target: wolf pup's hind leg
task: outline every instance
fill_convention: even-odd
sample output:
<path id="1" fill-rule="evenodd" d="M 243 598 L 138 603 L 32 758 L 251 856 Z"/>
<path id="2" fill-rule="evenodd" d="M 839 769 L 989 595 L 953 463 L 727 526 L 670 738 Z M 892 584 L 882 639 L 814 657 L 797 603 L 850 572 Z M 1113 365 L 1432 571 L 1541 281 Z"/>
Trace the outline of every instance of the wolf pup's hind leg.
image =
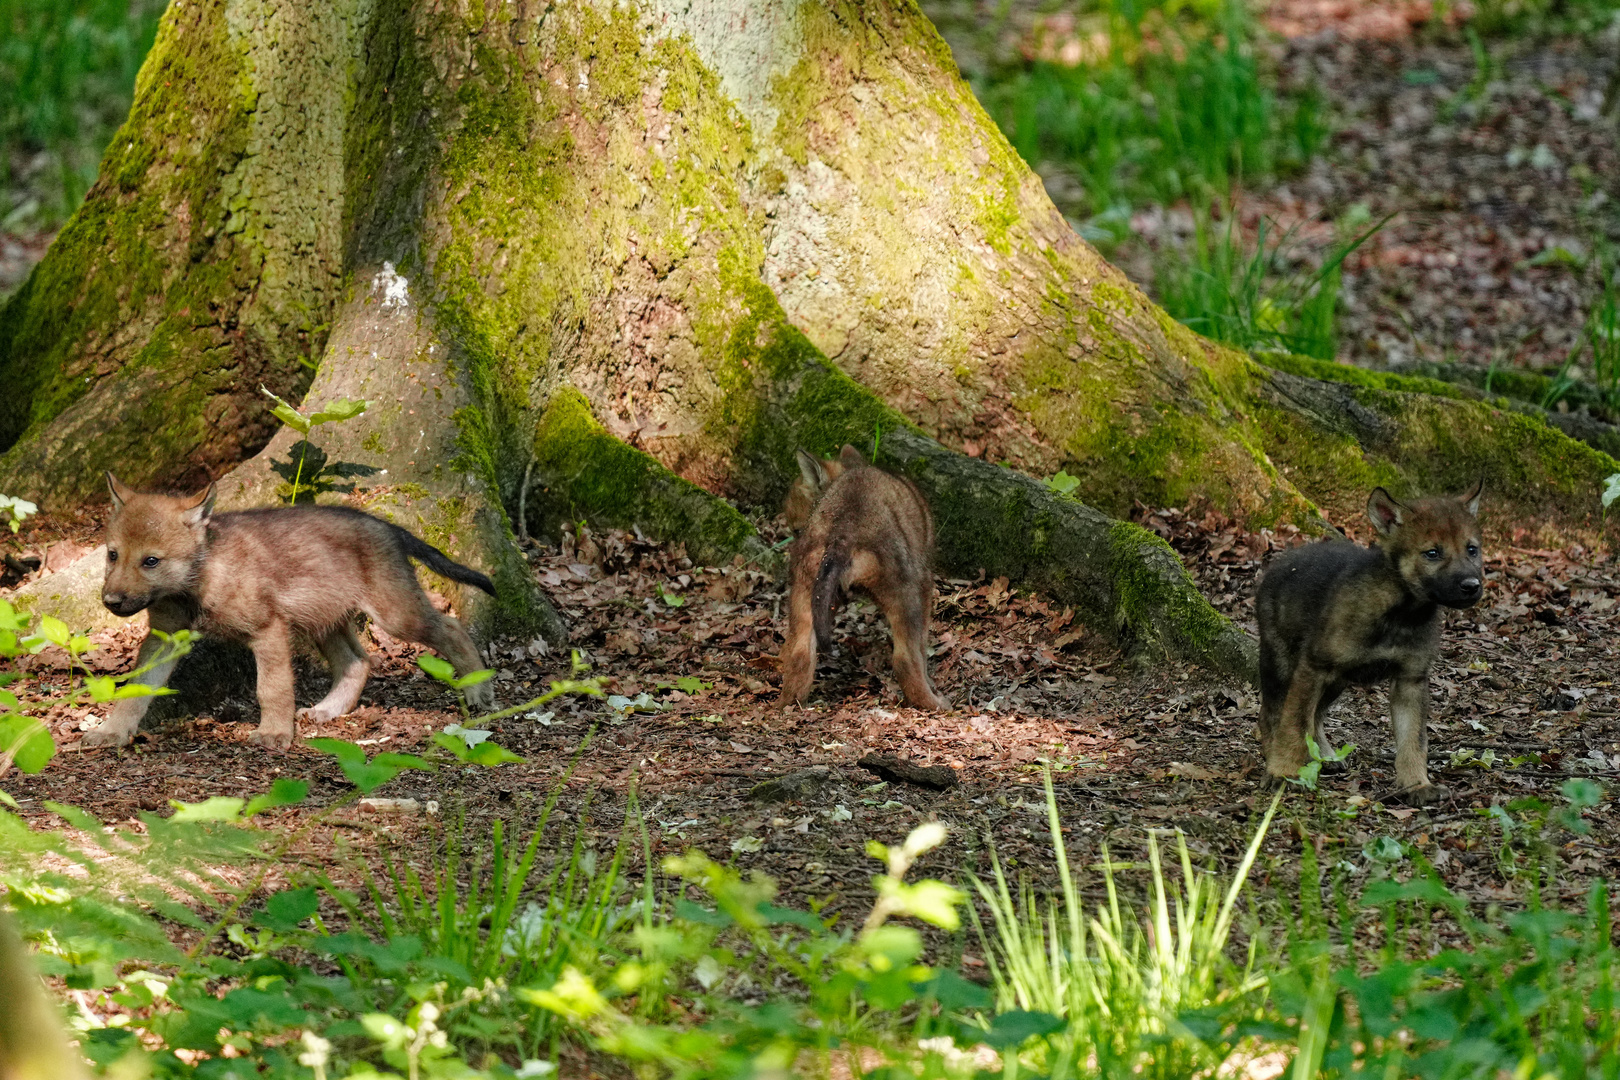
<path id="1" fill-rule="evenodd" d="M 814 680 L 817 652 L 817 638 L 814 626 L 813 605 L 814 573 L 805 563 L 796 561 L 792 566 L 792 580 L 788 602 L 788 630 L 780 653 L 781 685 L 780 703 L 784 705 L 802 704 L 809 695 Z"/>
<path id="2" fill-rule="evenodd" d="M 372 608 L 367 612 L 392 636 L 428 646 L 451 662 L 459 677 L 485 667 L 472 640 L 460 623 L 437 612 L 422 591 L 409 567 L 404 566 L 397 580 L 378 585 L 372 597 Z M 466 688 L 468 705 L 476 710 L 491 707 L 494 702 L 493 688 L 487 682 Z"/>
<path id="3" fill-rule="evenodd" d="M 319 647 L 329 666 L 333 679 L 330 691 L 319 703 L 301 712 L 301 716 L 316 724 L 329 722 L 353 710 L 368 679 L 370 668 L 370 658 L 351 625 L 346 622 L 320 639 Z"/>

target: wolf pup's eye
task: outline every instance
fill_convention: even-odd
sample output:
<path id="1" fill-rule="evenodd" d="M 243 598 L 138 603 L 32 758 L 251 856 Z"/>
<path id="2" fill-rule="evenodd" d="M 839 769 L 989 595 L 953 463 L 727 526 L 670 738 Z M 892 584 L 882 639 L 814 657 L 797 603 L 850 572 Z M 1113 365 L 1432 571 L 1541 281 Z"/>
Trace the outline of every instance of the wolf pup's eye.
<path id="1" fill-rule="evenodd" d="M 114 550 L 109 550 L 108 555 L 108 559 L 109 563 L 115 563 L 118 558 L 118 553 Z"/>
<path id="2" fill-rule="evenodd" d="M 146 568 L 156 567 L 160 561 L 158 557 L 154 556 L 147 556 L 142 561 L 142 566 Z"/>
<path id="3" fill-rule="evenodd" d="M 1436 547 L 1427 550 L 1423 552 L 1424 557 L 1432 561 L 1438 561 L 1441 557 L 1441 551 Z"/>
<path id="4" fill-rule="evenodd" d="M 1476 557 L 1479 553 L 1479 549 L 1477 545 L 1470 543 L 1467 548 L 1467 554 L 1471 557 Z"/>

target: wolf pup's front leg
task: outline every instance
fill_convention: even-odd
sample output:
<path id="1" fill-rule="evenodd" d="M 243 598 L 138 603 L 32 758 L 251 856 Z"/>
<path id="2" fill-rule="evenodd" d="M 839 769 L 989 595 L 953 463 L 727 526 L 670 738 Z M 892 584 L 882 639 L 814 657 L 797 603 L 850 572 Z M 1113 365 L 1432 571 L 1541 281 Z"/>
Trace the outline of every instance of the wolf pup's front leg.
<path id="1" fill-rule="evenodd" d="M 85 749 L 123 746 L 131 742 L 151 702 L 151 695 L 118 700 L 114 703 L 107 719 L 84 735 L 79 745 Z M 172 656 L 159 663 L 155 663 L 169 648 L 168 644 L 150 631 L 139 648 L 135 667 L 136 673 L 129 681 L 160 689 L 165 686 L 179 660 Z M 149 607 L 149 629 L 170 634 L 189 627 L 190 621 L 182 605 L 158 600 Z"/>
<path id="2" fill-rule="evenodd" d="M 285 623 L 275 622 L 256 634 L 251 643 L 258 672 L 257 689 L 261 717 L 259 727 L 248 737 L 252 743 L 269 748 L 289 749 L 296 735 L 294 681 L 289 630 Z"/>

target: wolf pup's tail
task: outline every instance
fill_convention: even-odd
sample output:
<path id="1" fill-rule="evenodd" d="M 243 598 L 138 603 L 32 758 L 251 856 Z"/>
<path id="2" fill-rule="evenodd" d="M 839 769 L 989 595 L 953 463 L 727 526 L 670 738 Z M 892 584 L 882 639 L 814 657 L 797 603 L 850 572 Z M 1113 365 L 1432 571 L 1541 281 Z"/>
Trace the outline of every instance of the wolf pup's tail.
<path id="1" fill-rule="evenodd" d="M 405 529 L 394 525 L 404 554 L 419 561 L 443 577 L 475 587 L 492 596 L 496 595 L 495 588 L 489 576 L 453 561 L 442 552 Z"/>
<path id="2" fill-rule="evenodd" d="M 822 561 L 818 569 L 812 593 L 812 610 L 813 626 L 818 648 L 823 651 L 830 650 L 832 639 L 833 610 L 844 600 L 841 578 L 850 565 L 851 558 L 847 543 L 836 543 L 825 550 Z"/>

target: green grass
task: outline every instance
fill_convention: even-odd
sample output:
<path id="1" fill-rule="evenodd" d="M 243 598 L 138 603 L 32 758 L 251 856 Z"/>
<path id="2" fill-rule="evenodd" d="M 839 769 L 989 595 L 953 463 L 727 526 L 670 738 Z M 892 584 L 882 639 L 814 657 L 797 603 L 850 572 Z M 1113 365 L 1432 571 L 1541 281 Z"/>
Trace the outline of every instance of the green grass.
<path id="1" fill-rule="evenodd" d="M 1132 208 L 1152 203 L 1169 205 L 1188 197 L 1223 197 L 1240 178 L 1258 178 L 1300 166 L 1313 157 L 1328 135 L 1321 103 L 1315 92 L 1280 100 L 1257 61 L 1254 48 L 1256 30 L 1244 5 L 1234 0 L 1202 20 L 1162 5 L 1145 6 L 1107 0 L 1093 18 L 1106 36 L 1106 53 L 1071 67 L 1042 61 L 978 88 L 981 99 L 1026 162 L 1057 164 L 1078 178 L 1086 193 L 1087 234 L 1096 239 L 1120 238 Z"/>
<path id="2" fill-rule="evenodd" d="M 10 172 L 14 165 L 42 152 L 48 159 L 42 174 L 28 177 L 27 194 L 14 206 L 0 205 L 0 222 L 10 218 L 15 226 L 49 227 L 67 218 L 96 178 L 103 149 L 129 112 L 136 74 L 154 39 L 164 0 L 0 0 L 0 186 L 15 186 Z"/>
<path id="3" fill-rule="evenodd" d="M 1232 210 L 1218 227 L 1210 222 L 1208 214 L 1195 212 L 1195 232 L 1191 248 L 1163 250 L 1157 261 L 1154 291 L 1160 303 L 1176 319 L 1206 335 L 1245 349 L 1279 350 L 1331 361 L 1336 354 L 1338 296 L 1342 261 L 1381 228 L 1389 219 L 1367 225 L 1364 212 L 1350 215 L 1339 225 L 1340 236 L 1315 270 L 1289 269 L 1286 256 L 1294 239 L 1292 230 L 1277 236 L 1274 224 L 1262 218 L 1253 247 L 1246 243 Z"/>

